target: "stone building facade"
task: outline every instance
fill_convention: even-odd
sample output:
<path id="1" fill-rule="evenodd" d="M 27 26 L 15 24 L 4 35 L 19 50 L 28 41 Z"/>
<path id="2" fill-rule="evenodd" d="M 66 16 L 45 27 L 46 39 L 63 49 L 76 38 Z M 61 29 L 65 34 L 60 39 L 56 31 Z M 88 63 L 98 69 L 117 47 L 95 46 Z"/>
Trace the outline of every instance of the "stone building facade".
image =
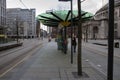
<path id="1" fill-rule="evenodd" d="M 107 39 L 108 37 L 108 4 L 107 4 L 104 6 L 96 12 L 93 19 L 84 23 L 83 24 L 83 29 L 84 37 L 86 37 L 86 34 L 88 38 L 93 39 Z M 115 10 L 114 15 L 115 13 L 114 18 L 115 18 L 114 25 L 114 38 L 116 39 L 120 39 L 120 1 L 119 0 L 115 0 Z M 89 32 L 84 32 L 87 31 Z"/>
<path id="2" fill-rule="evenodd" d="M 40 21 L 36 19 L 36 35 L 38 39 L 40 36 L 40 32 L 41 34 L 40 30 L 41 26 L 40 25 Z"/>

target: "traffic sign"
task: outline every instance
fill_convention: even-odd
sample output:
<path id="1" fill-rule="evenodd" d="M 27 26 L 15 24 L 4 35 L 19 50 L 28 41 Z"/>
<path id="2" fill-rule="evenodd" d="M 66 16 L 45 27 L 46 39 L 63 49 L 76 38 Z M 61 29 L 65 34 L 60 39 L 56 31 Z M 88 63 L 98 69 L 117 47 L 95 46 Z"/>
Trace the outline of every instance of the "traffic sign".
<path id="1" fill-rule="evenodd" d="M 69 26 L 70 24 L 70 22 L 66 21 L 62 21 L 64 22 L 59 22 L 64 26 Z"/>
<path id="2" fill-rule="evenodd" d="M 61 1 L 72 1 L 70 0 L 58 0 Z"/>

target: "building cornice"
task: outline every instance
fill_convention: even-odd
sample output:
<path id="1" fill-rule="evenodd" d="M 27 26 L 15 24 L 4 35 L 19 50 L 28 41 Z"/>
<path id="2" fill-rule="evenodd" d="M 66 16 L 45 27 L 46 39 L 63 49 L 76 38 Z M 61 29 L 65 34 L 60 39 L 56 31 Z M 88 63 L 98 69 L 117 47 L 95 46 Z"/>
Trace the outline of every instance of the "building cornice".
<path id="1" fill-rule="evenodd" d="M 95 15 L 101 12 L 101 11 L 108 10 L 108 8 L 109 4 L 107 2 L 107 4 L 98 10 L 95 14 Z M 120 6 L 120 1 L 118 0 L 116 0 L 115 3 L 115 8 Z"/>

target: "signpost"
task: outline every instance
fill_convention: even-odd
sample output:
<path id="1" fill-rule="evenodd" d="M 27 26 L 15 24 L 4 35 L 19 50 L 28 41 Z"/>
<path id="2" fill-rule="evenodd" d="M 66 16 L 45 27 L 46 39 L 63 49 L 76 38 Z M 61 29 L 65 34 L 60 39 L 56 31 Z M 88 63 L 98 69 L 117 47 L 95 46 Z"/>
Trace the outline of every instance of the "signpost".
<path id="1" fill-rule="evenodd" d="M 70 22 L 66 21 L 64 21 L 59 24 L 62 24 L 64 26 L 69 26 L 70 24 Z"/>
<path id="2" fill-rule="evenodd" d="M 58 0 L 61 1 L 72 1 L 70 0 Z"/>
<path id="3" fill-rule="evenodd" d="M 72 20 L 73 16 L 73 4 L 72 6 L 73 1 L 72 3 L 73 0 L 71 0 L 71 64 L 73 64 L 73 49 L 72 42 L 73 30 L 73 18 Z"/>
<path id="4" fill-rule="evenodd" d="M 58 0 L 61 1 L 65 1 L 63 2 L 71 1 L 71 44 L 72 44 L 72 37 L 73 32 L 72 25 L 73 27 L 73 22 L 72 17 L 73 19 L 73 14 L 72 1 L 74 0 Z M 73 49 L 72 45 L 71 46 L 71 64 L 73 64 Z M 70 24 L 69 22 L 64 22 L 61 24 L 65 25 L 65 26 Z"/>

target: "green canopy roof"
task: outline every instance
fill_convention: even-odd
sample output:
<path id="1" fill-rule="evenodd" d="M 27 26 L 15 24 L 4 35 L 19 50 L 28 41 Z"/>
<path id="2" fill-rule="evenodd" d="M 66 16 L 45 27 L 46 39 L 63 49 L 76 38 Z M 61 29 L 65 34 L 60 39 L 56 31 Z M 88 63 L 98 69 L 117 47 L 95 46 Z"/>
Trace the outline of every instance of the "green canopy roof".
<path id="1" fill-rule="evenodd" d="M 47 13 L 43 13 L 37 16 L 37 19 L 40 20 L 41 23 L 47 26 L 52 27 L 58 27 L 58 25 L 62 22 L 69 22 L 70 24 L 71 18 L 71 11 L 69 10 L 58 10 L 60 11 L 55 11 Z M 81 11 L 82 21 L 90 19 L 93 15 L 93 14 L 83 11 Z M 78 12 L 79 11 L 75 10 L 73 12 L 73 23 L 76 23 L 78 20 Z"/>

